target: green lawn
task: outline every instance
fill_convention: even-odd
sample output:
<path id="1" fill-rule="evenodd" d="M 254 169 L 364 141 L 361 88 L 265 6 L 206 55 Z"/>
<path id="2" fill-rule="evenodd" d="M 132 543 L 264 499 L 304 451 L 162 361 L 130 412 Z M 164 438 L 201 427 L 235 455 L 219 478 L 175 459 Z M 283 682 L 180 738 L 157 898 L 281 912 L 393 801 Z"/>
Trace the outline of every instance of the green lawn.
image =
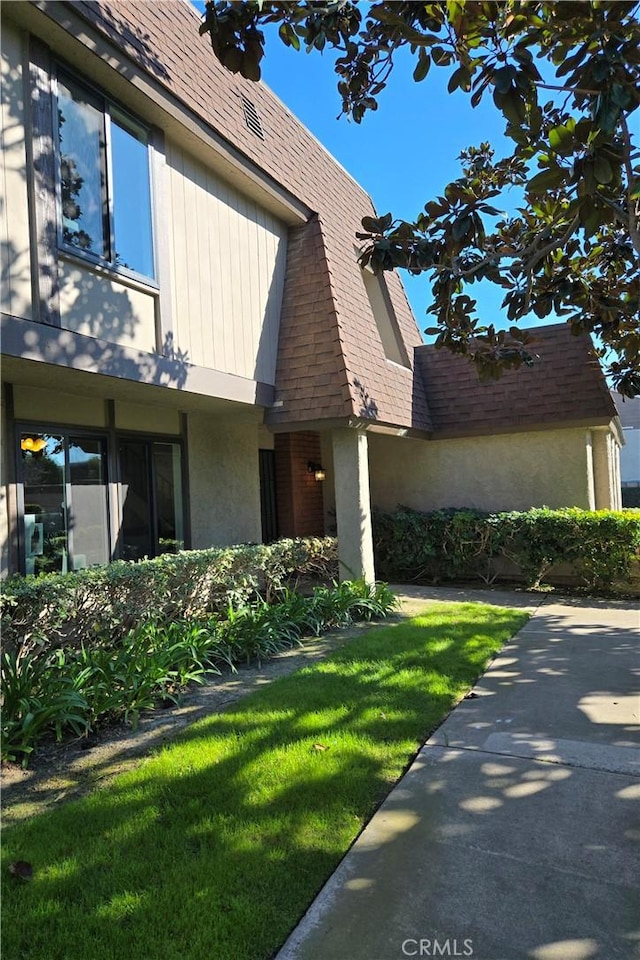
<path id="1" fill-rule="evenodd" d="M 265 960 L 279 947 L 421 744 L 482 671 L 491 655 L 527 621 L 526 613 L 475 604 L 442 604 L 414 620 L 365 632 L 324 661 L 276 681 L 219 714 L 200 721 L 170 745 L 88 797 L 6 829 L 3 845 L 2 954 L 12 960 Z M 33 863 L 34 879 L 24 883 L 9 874 L 8 863 L 21 859 Z"/>

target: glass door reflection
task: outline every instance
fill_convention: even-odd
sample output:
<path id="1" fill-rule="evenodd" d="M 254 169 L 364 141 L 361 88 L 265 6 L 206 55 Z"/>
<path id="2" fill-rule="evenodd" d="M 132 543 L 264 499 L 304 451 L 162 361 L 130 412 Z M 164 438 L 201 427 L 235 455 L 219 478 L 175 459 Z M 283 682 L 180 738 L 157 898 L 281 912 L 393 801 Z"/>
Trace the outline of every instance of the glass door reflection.
<path id="1" fill-rule="evenodd" d="M 119 441 L 120 488 L 122 501 L 122 516 L 120 532 L 120 555 L 124 560 L 137 560 L 169 552 L 173 553 L 184 548 L 184 531 L 182 477 L 182 454 L 180 444 L 168 441 L 138 440 L 127 438 Z"/>
<path id="2" fill-rule="evenodd" d="M 146 442 L 122 440 L 119 447 L 122 506 L 121 542 L 120 550 L 122 559 L 137 560 L 155 555 L 154 545 L 155 540 L 152 521 L 152 513 L 149 448 Z"/>
<path id="3" fill-rule="evenodd" d="M 24 513 L 23 530 L 26 574 L 67 572 L 69 541 L 64 436 L 23 432 L 20 438 L 20 447 L 23 475 Z"/>

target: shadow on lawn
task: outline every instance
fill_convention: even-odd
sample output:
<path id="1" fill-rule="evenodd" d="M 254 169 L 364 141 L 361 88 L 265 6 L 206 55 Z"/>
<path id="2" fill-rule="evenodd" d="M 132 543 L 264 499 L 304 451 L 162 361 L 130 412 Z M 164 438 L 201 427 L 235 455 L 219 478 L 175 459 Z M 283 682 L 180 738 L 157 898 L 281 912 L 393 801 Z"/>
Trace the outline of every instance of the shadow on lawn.
<path id="1" fill-rule="evenodd" d="M 137 730 L 124 723 L 100 727 L 97 734 L 97 744 L 89 750 L 85 748 L 85 738 L 76 738 L 38 748 L 31 764 L 26 770 L 20 770 L 17 765 L 3 770 L 2 802 L 5 826 L 40 814 L 72 799 L 83 796 L 107 781 L 131 768 L 141 757 L 170 743 L 188 726 L 205 717 L 228 709 L 235 702 L 270 683 L 326 656 L 362 632 L 387 626 L 396 621 L 393 615 L 387 621 L 370 624 L 358 623 L 347 629 L 306 640 L 303 644 L 281 652 L 261 663 L 238 664 L 234 672 L 223 667 L 221 675 L 210 674 L 203 685 L 192 684 L 175 707 L 143 711 Z"/>
<path id="2" fill-rule="evenodd" d="M 503 640 L 522 624 L 522 615 L 492 609 L 479 620 L 476 608 L 458 608 L 456 616 L 435 626 L 425 617 L 424 641 L 416 643 L 415 630 L 407 623 L 355 640 L 328 660 L 268 686 L 225 711 L 196 723 L 165 750 L 86 799 L 69 804 L 9 831 L 4 847 L 4 860 L 25 859 L 34 863 L 35 879 L 30 885 L 7 883 L 4 898 L 5 947 L 8 955 L 22 958 L 83 956 L 140 958 L 152 956 L 168 960 L 201 957 L 258 960 L 257 943 L 267 958 L 280 945 L 420 745 L 476 677 L 496 645 L 495 630 L 501 627 Z"/>

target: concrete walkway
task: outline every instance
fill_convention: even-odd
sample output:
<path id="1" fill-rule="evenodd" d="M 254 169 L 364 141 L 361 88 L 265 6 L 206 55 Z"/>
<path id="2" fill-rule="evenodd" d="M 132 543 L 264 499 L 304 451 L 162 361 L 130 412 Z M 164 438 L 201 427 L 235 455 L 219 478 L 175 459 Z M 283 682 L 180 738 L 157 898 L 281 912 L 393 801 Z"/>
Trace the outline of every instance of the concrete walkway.
<path id="1" fill-rule="evenodd" d="M 275 960 L 402 960 L 407 957 L 470 957 L 476 960 L 622 960 L 640 957 L 640 668 L 637 606 L 620 601 L 538 599 L 533 595 L 400 588 L 417 599 L 476 599 L 532 609 L 532 618 L 478 682 L 473 695 L 458 706 L 420 752 L 413 765 L 370 822 Z"/>

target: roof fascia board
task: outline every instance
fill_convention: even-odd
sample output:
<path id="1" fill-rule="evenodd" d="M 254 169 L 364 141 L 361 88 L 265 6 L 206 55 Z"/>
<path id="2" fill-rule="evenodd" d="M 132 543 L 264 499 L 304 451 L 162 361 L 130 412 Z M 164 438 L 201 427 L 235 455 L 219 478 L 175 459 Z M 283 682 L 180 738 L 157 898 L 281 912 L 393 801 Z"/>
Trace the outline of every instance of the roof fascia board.
<path id="1" fill-rule="evenodd" d="M 271 422 L 267 419 L 264 425 L 273 433 L 289 433 L 303 431 L 312 431 L 316 432 L 348 428 L 359 430 L 368 433 L 372 433 L 401 438 L 418 439 L 430 439 L 430 434 L 415 428 L 407 428 L 392 424 L 374 423 L 370 421 L 366 421 L 347 416 L 343 418 L 334 418 L 323 420 L 289 421 Z"/>
<path id="2" fill-rule="evenodd" d="M 163 129 L 223 177 L 288 224 L 305 223 L 312 214 L 310 208 L 273 179 L 179 99 L 94 28 L 88 20 L 69 4 L 53 0 L 36 0 L 26 3 L 15 0 L 4 0 L 3 15 L 39 37 L 51 47 L 54 54 L 63 58 L 78 69 L 86 68 L 93 80 L 148 121 Z"/>
<path id="3" fill-rule="evenodd" d="M 536 432 L 545 432 L 569 429 L 584 429 L 609 428 L 613 421 L 599 417 L 590 419 L 564 420 L 549 421 L 530 424 L 514 424 L 509 426 L 497 427 L 493 429 L 462 430 L 442 430 L 434 429 L 432 440 L 454 440 L 475 439 L 500 435 L 511 435 Z"/>

